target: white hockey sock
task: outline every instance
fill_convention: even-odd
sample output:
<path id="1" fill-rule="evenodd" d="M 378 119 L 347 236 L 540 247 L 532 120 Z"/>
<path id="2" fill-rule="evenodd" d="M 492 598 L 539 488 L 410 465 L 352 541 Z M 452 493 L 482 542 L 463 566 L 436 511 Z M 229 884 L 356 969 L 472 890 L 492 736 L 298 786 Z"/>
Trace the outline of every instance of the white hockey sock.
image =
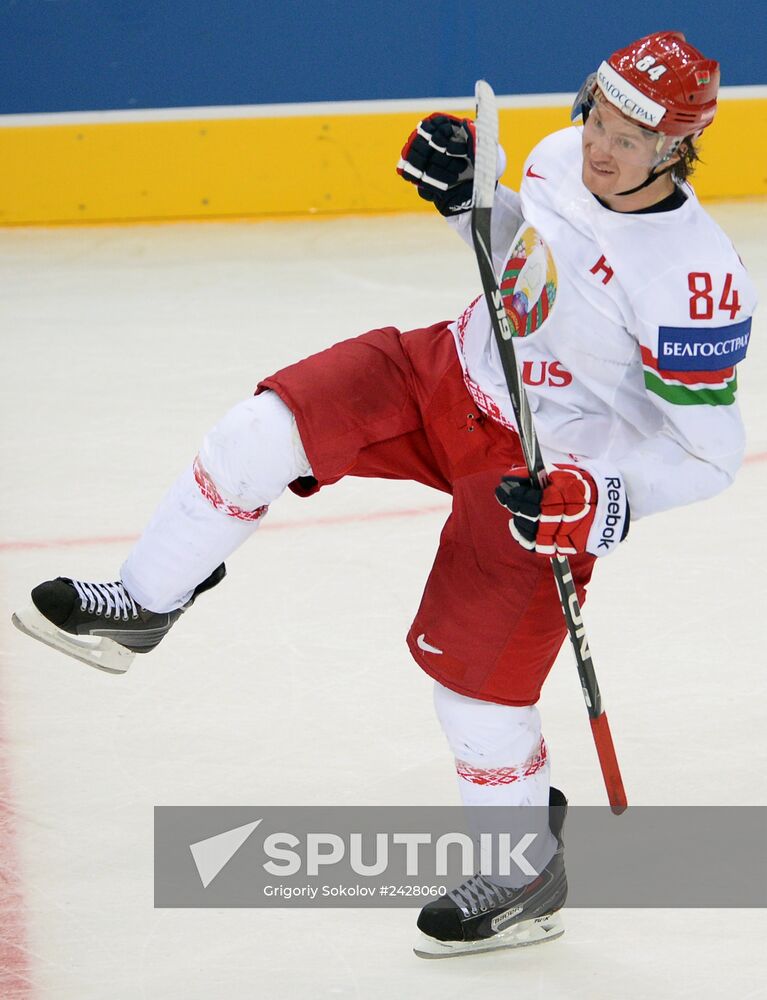
<path id="1" fill-rule="evenodd" d="M 236 405 L 206 437 L 196 462 L 181 475 L 168 492 L 121 568 L 121 579 L 134 600 L 151 611 L 164 612 L 180 608 L 190 597 L 195 587 L 248 538 L 259 525 L 269 505 L 295 478 L 312 474 L 290 411 L 274 392 L 266 392 Z"/>
<path id="2" fill-rule="evenodd" d="M 468 698 L 435 683 L 434 694 L 435 709 L 455 759 L 459 790 L 463 805 L 471 809 L 470 820 L 475 838 L 482 832 L 505 830 L 511 835 L 511 844 L 516 846 L 525 834 L 534 833 L 536 837 L 524 851 L 524 857 L 538 873 L 552 857 L 557 846 L 548 824 L 549 782 L 550 769 L 546 745 L 541 734 L 539 713 L 535 706 L 514 707 Z M 495 870 L 490 878 L 499 884 L 517 886 L 533 880 L 537 876 L 520 877 L 518 870 L 506 877 Z M 473 808 L 483 806 L 505 807 L 516 806 L 537 806 L 529 812 L 512 810 L 499 813 L 500 820 Z"/>
<path id="3" fill-rule="evenodd" d="M 121 568 L 121 579 L 133 599 L 141 606 L 155 612 L 165 612 L 179 608 L 189 600 L 195 587 L 251 535 L 259 524 L 259 520 L 246 521 L 231 517 L 216 508 L 203 496 L 195 479 L 194 468 L 190 466 L 176 481 L 164 498 Z"/>

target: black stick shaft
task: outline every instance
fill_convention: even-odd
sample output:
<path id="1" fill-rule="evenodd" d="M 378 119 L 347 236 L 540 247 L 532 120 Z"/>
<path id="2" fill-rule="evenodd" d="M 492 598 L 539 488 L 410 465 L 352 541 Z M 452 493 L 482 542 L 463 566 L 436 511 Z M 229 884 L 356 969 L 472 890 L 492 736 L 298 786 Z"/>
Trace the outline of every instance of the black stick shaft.
<path id="1" fill-rule="evenodd" d="M 492 210 L 494 197 L 498 120 L 493 91 L 485 81 L 478 81 L 476 88 L 477 103 L 474 195 L 471 228 L 483 288 L 510 396 L 526 464 L 532 480 L 545 486 L 547 476 L 526 393 L 520 377 L 513 345 L 513 337 L 493 263 L 491 247 Z M 555 555 L 550 560 L 568 633 L 575 657 L 582 690 L 611 807 L 614 813 L 624 812 L 627 802 L 619 767 L 596 676 L 571 568 L 567 556 Z"/>

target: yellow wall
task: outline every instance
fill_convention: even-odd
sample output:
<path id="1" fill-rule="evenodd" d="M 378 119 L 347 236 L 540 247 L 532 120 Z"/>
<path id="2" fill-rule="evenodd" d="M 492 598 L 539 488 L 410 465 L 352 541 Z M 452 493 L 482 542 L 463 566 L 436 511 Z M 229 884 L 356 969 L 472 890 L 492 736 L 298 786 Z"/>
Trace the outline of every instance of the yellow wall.
<path id="1" fill-rule="evenodd" d="M 393 170 L 402 144 L 419 117 L 417 111 L 386 114 L 330 115 L 71 125 L 0 127 L 0 225 L 279 215 L 291 214 L 430 210 Z M 755 98 L 722 100 L 716 122 L 706 134 L 702 147 L 703 161 L 695 180 L 696 189 L 703 198 L 757 196 L 767 194 L 767 100 Z M 510 160 L 504 181 L 515 187 L 527 152 L 543 136 L 568 124 L 567 108 L 532 107 L 501 109 L 501 139 Z"/>

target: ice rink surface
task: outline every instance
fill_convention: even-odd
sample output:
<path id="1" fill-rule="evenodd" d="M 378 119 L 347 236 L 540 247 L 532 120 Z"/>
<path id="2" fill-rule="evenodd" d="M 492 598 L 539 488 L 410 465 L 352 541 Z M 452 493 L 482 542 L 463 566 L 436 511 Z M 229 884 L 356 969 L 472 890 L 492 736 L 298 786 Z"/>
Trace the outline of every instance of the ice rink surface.
<path id="1" fill-rule="evenodd" d="M 165 488 L 195 454 L 203 433 L 262 377 L 288 362 L 377 325 L 415 327 L 455 316 L 480 289 L 473 254 L 434 216 L 0 231 L 3 430 L 0 553 L 2 563 L 0 936 L 2 1000 L 247 1000 L 258 997 L 447 1000 L 479 996 L 543 1000 L 754 999 L 765 996 L 765 911 L 565 910 L 566 936 L 542 947 L 435 962 L 420 962 L 411 952 L 416 910 L 154 910 L 152 902 L 152 812 L 154 805 L 455 805 L 458 801 L 452 760 L 431 709 L 431 682 L 410 659 L 404 643 L 448 508 L 447 498 L 418 485 L 348 480 L 306 502 L 285 495 L 253 539 L 229 561 L 229 579 L 188 613 L 154 654 L 137 660 L 124 678 L 102 674 L 35 643 L 10 627 L 9 616 L 37 582 L 59 575 L 109 581 Z M 619 552 L 597 569 L 585 610 L 589 636 L 631 804 L 765 805 L 765 511 L 767 507 L 767 204 L 739 203 L 711 205 L 758 283 L 763 304 L 740 377 L 740 399 L 749 430 L 748 459 L 734 487 L 711 501 L 638 523 Z M 545 686 L 541 707 L 554 781 L 578 805 L 601 804 L 604 794 L 575 669 L 566 647 Z"/>

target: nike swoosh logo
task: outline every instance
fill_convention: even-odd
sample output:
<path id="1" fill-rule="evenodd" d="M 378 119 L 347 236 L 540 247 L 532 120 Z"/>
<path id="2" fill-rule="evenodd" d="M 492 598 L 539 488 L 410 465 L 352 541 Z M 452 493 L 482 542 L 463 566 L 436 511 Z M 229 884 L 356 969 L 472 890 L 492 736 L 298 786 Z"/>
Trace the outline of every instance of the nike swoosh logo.
<path id="1" fill-rule="evenodd" d="M 537 174 L 533 171 L 533 164 L 526 170 L 526 176 L 531 178 L 540 179 L 546 179 L 544 176 Z"/>
<path id="2" fill-rule="evenodd" d="M 425 633 L 418 636 L 416 641 L 419 648 L 427 652 L 439 655 L 442 655 L 443 651 L 431 645 L 425 641 Z"/>

